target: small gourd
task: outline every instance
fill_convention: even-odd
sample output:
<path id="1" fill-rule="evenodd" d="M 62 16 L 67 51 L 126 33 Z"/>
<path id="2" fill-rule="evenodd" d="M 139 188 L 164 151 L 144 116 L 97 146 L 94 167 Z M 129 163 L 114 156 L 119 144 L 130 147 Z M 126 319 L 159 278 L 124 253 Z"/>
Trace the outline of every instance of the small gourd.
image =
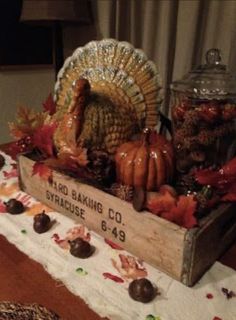
<path id="1" fill-rule="evenodd" d="M 145 128 L 142 139 L 125 143 L 118 148 L 115 157 L 117 178 L 119 183 L 126 185 L 132 186 L 135 188 L 142 188 L 147 191 L 156 191 L 161 185 L 169 183 L 173 177 L 174 171 L 174 154 L 172 144 L 164 137 L 160 135 L 155 136 L 154 142 L 149 143 L 150 130 Z"/>

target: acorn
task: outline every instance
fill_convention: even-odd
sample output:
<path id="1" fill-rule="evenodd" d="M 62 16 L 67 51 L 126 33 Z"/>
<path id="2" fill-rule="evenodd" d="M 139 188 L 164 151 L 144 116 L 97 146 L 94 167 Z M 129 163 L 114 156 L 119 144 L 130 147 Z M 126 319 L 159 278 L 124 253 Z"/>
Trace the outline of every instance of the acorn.
<path id="1" fill-rule="evenodd" d="M 140 302 L 147 303 L 153 300 L 156 294 L 156 290 L 152 284 L 149 280 L 145 278 L 140 278 L 142 279 L 137 279 L 132 281 L 129 285 L 128 291 L 131 298 L 135 300 Z"/>
<path id="2" fill-rule="evenodd" d="M 43 233 L 47 232 L 51 227 L 51 222 L 50 218 L 46 213 L 45 215 L 45 211 L 43 211 L 43 212 L 36 215 L 35 214 L 34 220 L 33 227 L 35 231 L 36 232 L 40 234 Z"/>
<path id="3" fill-rule="evenodd" d="M 9 213 L 14 215 L 23 213 L 25 209 L 23 203 L 20 201 L 16 199 L 12 198 L 6 202 L 4 202 L 4 203 L 6 207 L 6 211 Z"/>
<path id="4" fill-rule="evenodd" d="M 93 254 L 94 250 L 94 247 L 91 246 L 89 242 L 86 241 L 79 237 L 77 239 L 71 240 L 68 241 L 70 246 L 70 252 L 73 256 L 84 259 L 89 257 Z"/>
<path id="5" fill-rule="evenodd" d="M 5 164 L 5 159 L 0 153 L 0 171 Z"/>

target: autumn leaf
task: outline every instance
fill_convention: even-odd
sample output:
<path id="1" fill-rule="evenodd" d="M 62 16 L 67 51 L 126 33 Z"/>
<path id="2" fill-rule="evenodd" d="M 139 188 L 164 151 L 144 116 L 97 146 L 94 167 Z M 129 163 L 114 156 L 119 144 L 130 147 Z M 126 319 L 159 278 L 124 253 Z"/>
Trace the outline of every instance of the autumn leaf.
<path id="1" fill-rule="evenodd" d="M 202 169 L 204 170 L 200 170 L 195 173 L 195 177 L 198 183 L 202 185 L 206 185 L 217 186 L 219 181 L 221 177 L 221 176 L 220 172 L 211 170 L 209 169 Z"/>
<path id="2" fill-rule="evenodd" d="M 123 250 L 123 248 L 110 240 L 105 238 L 104 240 L 106 244 L 107 243 L 112 249 L 119 250 Z"/>
<path id="3" fill-rule="evenodd" d="M 127 279 L 136 279 L 144 277 L 148 276 L 147 275 L 147 271 L 145 267 L 143 265 L 142 261 L 132 256 L 123 254 L 119 254 L 119 257 L 120 261 L 118 262 L 112 258 L 111 259 L 112 264 L 115 269 L 119 272 L 121 276 Z"/>
<path id="4" fill-rule="evenodd" d="M 8 197 L 12 196 L 12 194 L 19 190 L 18 183 L 14 183 L 10 185 L 6 185 L 8 184 L 6 183 L 5 182 L 0 184 L 0 195 L 3 196 Z"/>
<path id="5" fill-rule="evenodd" d="M 56 111 L 56 104 L 53 99 L 51 92 L 44 103 L 43 102 L 43 107 L 44 111 L 48 112 L 50 114 L 48 115 L 53 115 Z"/>
<path id="6" fill-rule="evenodd" d="M 104 272 L 103 275 L 105 279 L 109 279 L 117 283 L 124 283 L 124 280 L 122 278 L 107 272 Z"/>
<path id="7" fill-rule="evenodd" d="M 192 195 L 188 196 L 180 195 L 177 204 L 171 209 L 170 214 L 173 220 L 172 221 L 179 225 L 188 229 L 189 229 L 197 225 L 197 221 L 195 216 L 194 215 L 196 208 L 197 203 Z"/>
<path id="8" fill-rule="evenodd" d="M 227 191 L 226 189 L 230 187 L 231 184 L 236 182 L 236 157 L 235 157 L 229 161 L 223 166 L 220 169 L 216 170 L 205 169 L 197 171 L 195 174 L 195 177 L 198 183 L 204 185 L 210 185 L 215 187 L 222 191 Z"/>
<path id="9" fill-rule="evenodd" d="M 42 179 L 47 181 L 52 178 L 52 169 L 51 169 L 43 163 L 41 162 L 35 162 L 33 166 L 32 176 L 37 175 L 42 178 Z"/>
<path id="10" fill-rule="evenodd" d="M 160 192 L 155 194 L 149 199 L 147 199 L 147 203 L 146 205 L 147 209 L 151 211 L 153 214 L 160 215 L 164 212 L 170 212 L 170 210 L 174 207 L 176 202 L 176 198 L 167 190 L 164 190 L 161 194 Z"/>
<path id="11" fill-rule="evenodd" d="M 26 212 L 25 210 L 26 215 L 31 216 L 35 216 L 35 215 L 40 213 L 44 211 L 46 213 L 52 212 L 53 210 L 45 205 L 44 205 L 40 203 L 36 203 L 27 208 Z"/>
<path id="12" fill-rule="evenodd" d="M 224 191 L 225 191 L 225 194 L 222 196 L 221 201 L 232 201 L 232 202 L 236 201 L 236 180 L 235 182 L 227 186 Z"/>
<path id="13" fill-rule="evenodd" d="M 45 116 L 40 112 L 36 112 L 32 109 L 31 109 L 24 107 L 19 107 L 17 111 L 16 118 L 15 122 L 10 122 L 9 124 L 10 134 L 16 139 L 20 139 L 26 136 L 32 136 L 33 132 L 39 127 L 43 125 Z"/>
<path id="14" fill-rule="evenodd" d="M 21 139 L 27 135 L 26 130 L 22 128 L 15 123 L 13 122 L 9 122 L 8 125 L 10 133 L 10 134 L 13 138 L 19 140 L 17 139 Z"/>
<path id="15" fill-rule="evenodd" d="M 11 169 L 8 173 L 7 171 L 3 171 L 4 179 L 6 180 L 12 178 L 18 177 L 18 170 L 16 168 L 14 169 L 15 168 Z"/>
<path id="16" fill-rule="evenodd" d="M 197 203 L 192 196 L 184 196 L 182 195 L 177 198 L 174 192 L 169 188 L 163 187 L 160 192 L 156 193 L 151 193 L 151 195 L 147 201 L 147 209 L 153 213 L 167 220 L 175 223 L 179 225 L 188 229 L 193 227 L 197 225 L 197 221 L 194 215 L 196 208 Z"/>
<path id="17" fill-rule="evenodd" d="M 7 211 L 6 206 L 2 200 L 0 200 L 0 213 L 6 213 Z"/>
<path id="18" fill-rule="evenodd" d="M 47 124 L 40 127 L 33 133 L 33 137 L 32 139 L 33 145 L 37 147 L 41 152 L 49 156 L 53 156 L 53 135 L 57 126 L 55 123 L 50 125 Z"/>

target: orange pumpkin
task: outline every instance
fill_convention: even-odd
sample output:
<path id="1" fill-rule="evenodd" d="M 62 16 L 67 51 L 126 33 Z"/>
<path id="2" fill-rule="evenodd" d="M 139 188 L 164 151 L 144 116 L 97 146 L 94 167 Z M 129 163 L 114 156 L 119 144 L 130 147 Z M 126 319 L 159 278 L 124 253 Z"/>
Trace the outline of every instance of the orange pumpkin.
<path id="1" fill-rule="evenodd" d="M 136 187 L 141 187 L 148 191 L 153 191 L 158 189 L 162 185 L 170 182 L 173 177 L 174 171 L 174 154 L 172 144 L 164 137 L 160 135 L 156 135 L 154 140 L 151 144 L 149 141 L 150 131 L 146 129 L 143 134 L 143 138 L 141 140 L 131 141 L 123 144 L 118 148 L 115 156 L 117 177 L 119 183 Z"/>

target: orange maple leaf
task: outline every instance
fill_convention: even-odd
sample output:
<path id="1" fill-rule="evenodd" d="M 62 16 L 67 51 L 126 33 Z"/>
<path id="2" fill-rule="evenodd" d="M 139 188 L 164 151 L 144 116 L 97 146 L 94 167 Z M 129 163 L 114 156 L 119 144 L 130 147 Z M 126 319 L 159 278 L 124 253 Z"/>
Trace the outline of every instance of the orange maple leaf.
<path id="1" fill-rule="evenodd" d="M 47 181 L 52 178 L 52 169 L 51 169 L 43 163 L 41 162 L 36 162 L 33 166 L 32 176 L 37 175 L 43 179 L 43 180 L 47 180 Z"/>
<path id="2" fill-rule="evenodd" d="M 56 129 L 57 125 L 55 123 L 53 124 L 49 124 L 51 125 L 46 124 L 42 126 L 41 126 L 34 131 L 32 141 L 34 146 L 38 148 L 42 153 L 47 155 L 49 156 L 53 156 L 53 135 Z"/>
<path id="3" fill-rule="evenodd" d="M 189 229 L 197 225 L 197 220 L 195 216 L 194 215 L 196 209 L 197 203 L 194 199 L 193 195 L 188 196 L 180 195 L 176 206 L 172 207 L 172 208 L 169 214 L 170 216 L 173 220 L 172 221 L 179 225 L 188 229 Z M 163 217 L 167 218 L 167 215 L 163 216 Z"/>
<path id="4" fill-rule="evenodd" d="M 174 207 L 176 202 L 176 198 L 167 190 L 165 190 L 161 193 L 157 193 L 156 196 L 152 197 L 147 202 L 147 209 L 148 209 L 153 213 L 157 215 L 161 215 L 164 212 L 168 212 Z"/>
<path id="5" fill-rule="evenodd" d="M 120 274 L 122 276 L 127 279 L 133 279 L 142 278 L 147 276 L 147 271 L 145 267 L 143 265 L 142 261 L 141 261 L 134 257 L 129 255 L 119 254 L 120 263 L 119 261 L 118 263 L 115 259 L 111 258 L 111 261 L 113 266 Z"/>
<path id="6" fill-rule="evenodd" d="M 44 205 L 40 203 L 36 203 L 32 205 L 33 206 L 28 207 L 25 213 L 30 216 L 35 216 L 35 215 L 40 213 L 44 211 L 46 212 L 44 213 L 48 213 L 53 211 L 54 210 L 50 208 L 45 205 Z"/>
<path id="7" fill-rule="evenodd" d="M 14 183 L 10 185 L 6 185 L 8 184 L 6 183 L 5 182 L 0 184 L 0 195 L 3 196 L 8 197 L 12 196 L 15 192 L 19 191 L 18 183 Z"/>

